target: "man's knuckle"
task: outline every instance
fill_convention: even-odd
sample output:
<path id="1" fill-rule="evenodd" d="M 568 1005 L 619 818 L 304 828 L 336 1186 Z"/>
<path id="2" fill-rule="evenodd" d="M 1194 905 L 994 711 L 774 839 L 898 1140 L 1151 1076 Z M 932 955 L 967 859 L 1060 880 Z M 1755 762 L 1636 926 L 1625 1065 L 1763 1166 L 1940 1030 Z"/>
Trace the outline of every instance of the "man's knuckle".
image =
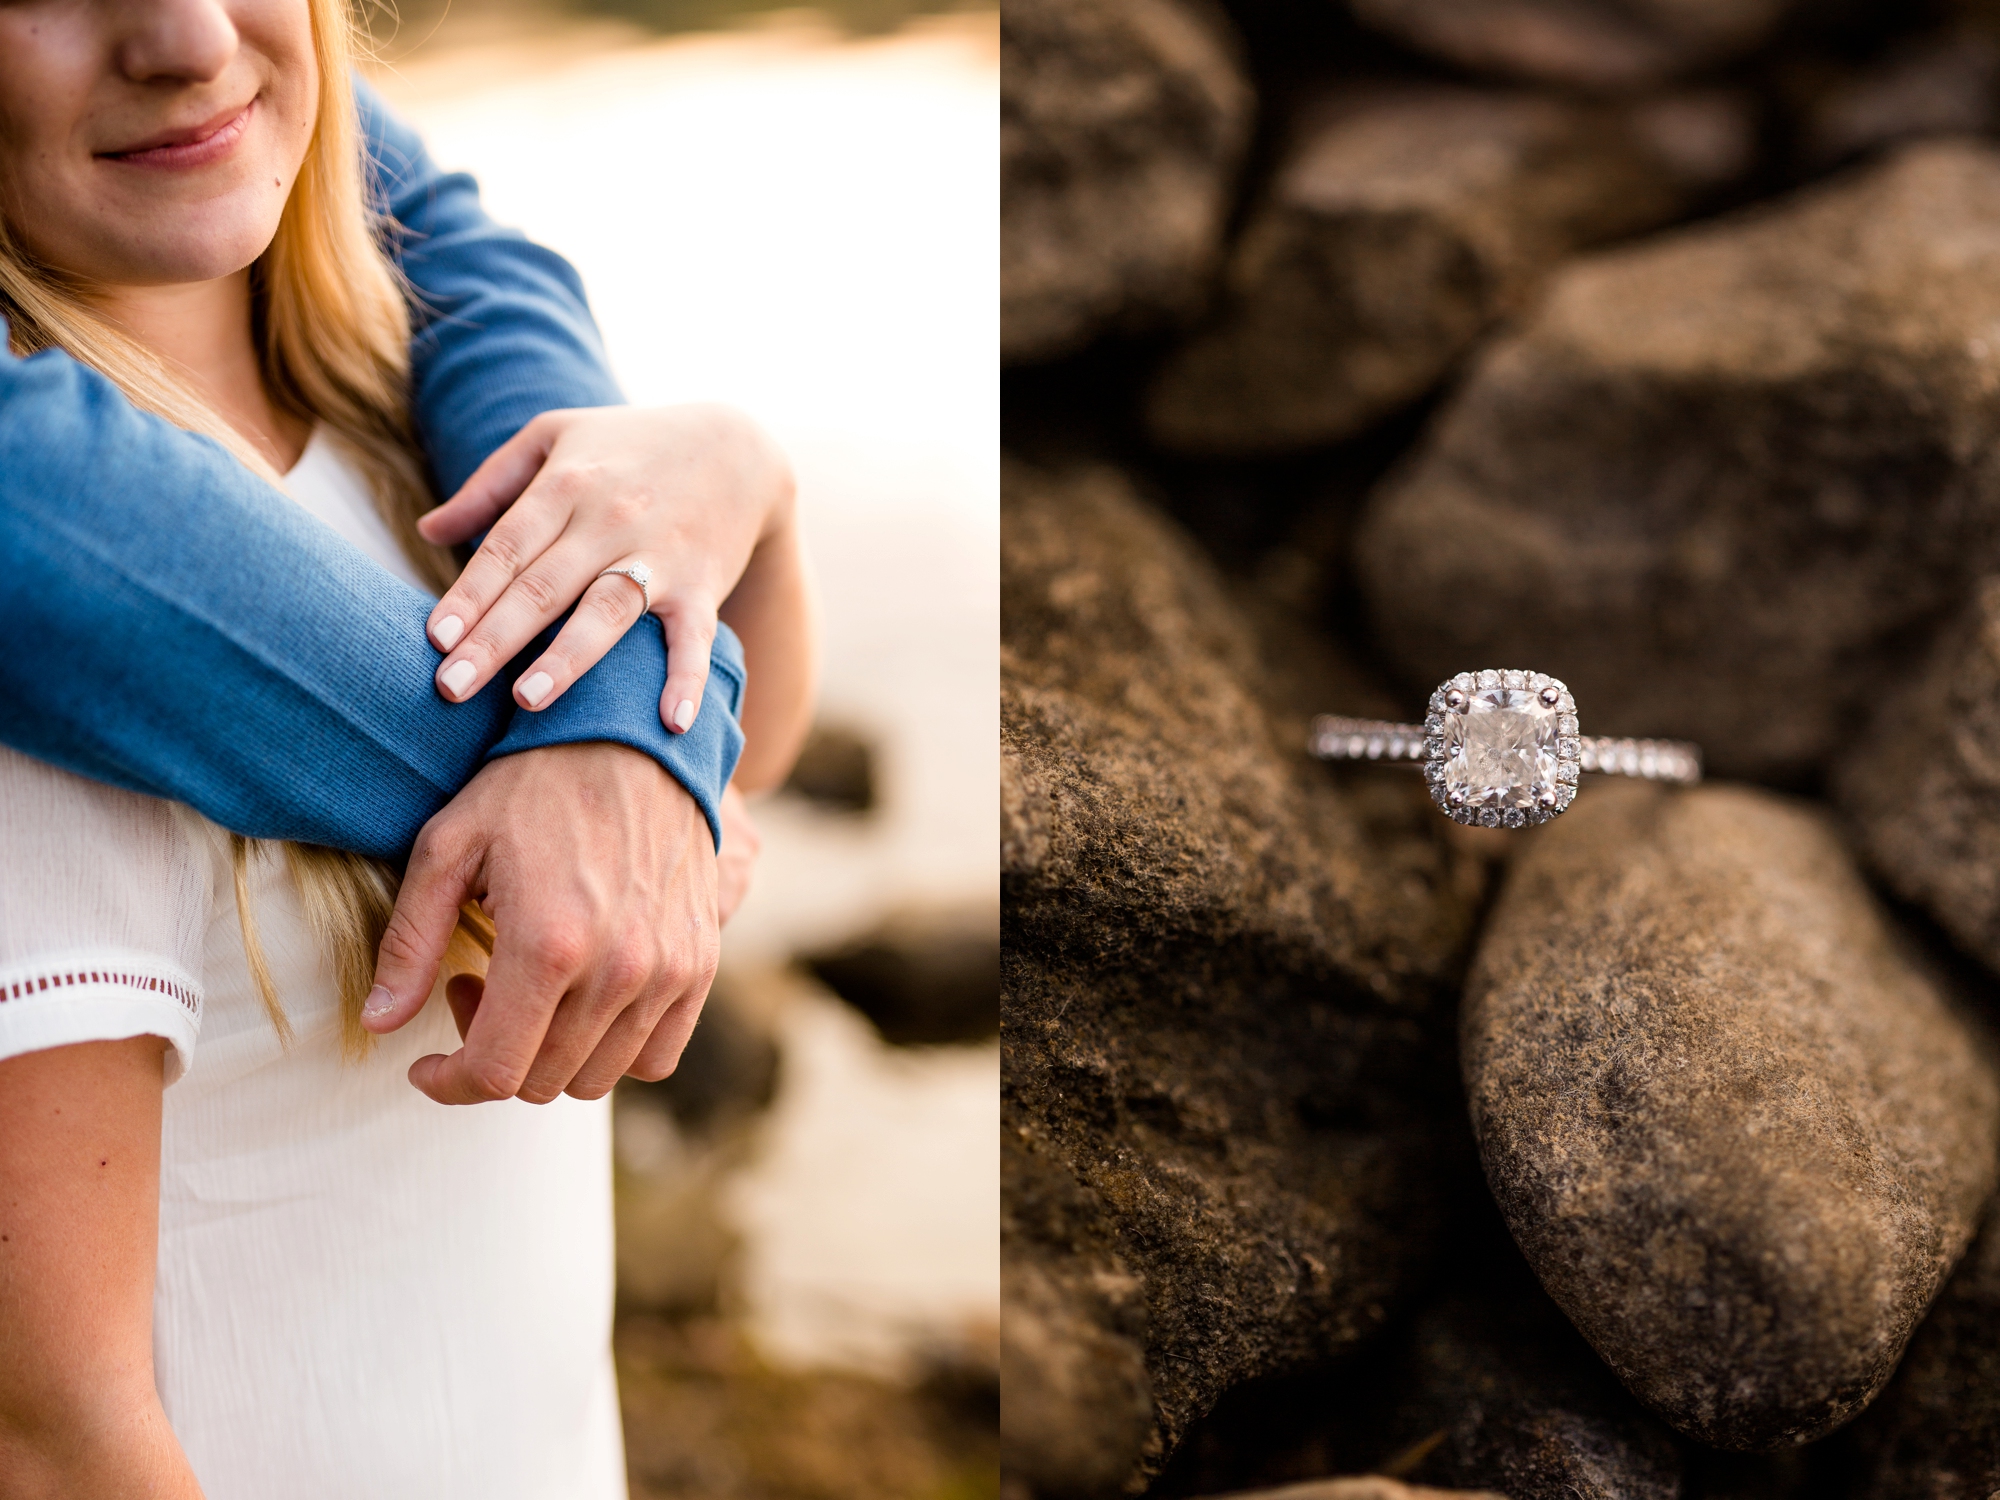
<path id="1" fill-rule="evenodd" d="M 581 967 L 588 952 L 587 938 L 578 926 L 557 922 L 548 925 L 531 935 L 526 956 L 528 962 L 542 978 L 564 978 L 574 973 Z"/>
<path id="2" fill-rule="evenodd" d="M 482 1099 L 490 1101 L 513 1097 L 524 1088 L 524 1072 L 517 1065 L 504 1058 L 474 1060 L 468 1064 L 465 1073 L 468 1090 Z"/>

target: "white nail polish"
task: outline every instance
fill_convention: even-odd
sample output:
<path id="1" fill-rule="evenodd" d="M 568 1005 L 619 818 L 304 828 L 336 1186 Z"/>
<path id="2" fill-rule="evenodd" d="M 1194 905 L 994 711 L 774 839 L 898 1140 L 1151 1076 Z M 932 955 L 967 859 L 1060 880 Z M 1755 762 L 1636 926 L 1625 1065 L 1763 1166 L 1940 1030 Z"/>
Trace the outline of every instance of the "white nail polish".
<path id="1" fill-rule="evenodd" d="M 363 1016 L 370 1019 L 377 1019 L 394 1010 L 395 1002 L 393 994 L 383 986 L 375 985 L 365 999 L 362 1011 Z"/>
<path id="2" fill-rule="evenodd" d="M 684 732 L 692 723 L 696 715 L 696 705 L 690 700 L 683 700 L 675 709 L 673 717 L 674 726 Z"/>
<path id="3" fill-rule="evenodd" d="M 520 682 L 519 687 L 522 696 L 530 707 L 538 707 L 547 695 L 553 684 L 549 673 L 537 671 Z"/>
<path id="4" fill-rule="evenodd" d="M 464 623 L 457 615 L 447 615 L 433 626 L 433 638 L 446 651 L 453 649 L 464 633 Z"/>
<path id="5" fill-rule="evenodd" d="M 476 665 L 469 660 L 461 660 L 453 663 L 440 674 L 441 683 L 453 698 L 462 698 L 477 674 Z"/>

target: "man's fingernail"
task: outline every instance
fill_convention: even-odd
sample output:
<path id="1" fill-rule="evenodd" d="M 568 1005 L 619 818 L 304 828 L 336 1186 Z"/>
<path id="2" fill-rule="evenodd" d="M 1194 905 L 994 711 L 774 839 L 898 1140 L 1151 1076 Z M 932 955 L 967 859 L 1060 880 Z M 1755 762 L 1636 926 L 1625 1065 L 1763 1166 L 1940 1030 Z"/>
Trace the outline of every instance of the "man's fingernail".
<path id="1" fill-rule="evenodd" d="M 445 668 L 438 678 L 449 694 L 456 699 L 462 697 L 478 673 L 476 665 L 469 660 L 462 659 Z"/>
<path id="2" fill-rule="evenodd" d="M 696 715 L 696 706 L 692 700 L 682 700 L 674 711 L 673 722 L 676 728 L 682 731 L 688 730 Z"/>
<path id="3" fill-rule="evenodd" d="M 365 999 L 362 1011 L 364 1018 L 379 1019 L 391 1013 L 395 1007 L 395 997 L 385 986 L 375 985 Z"/>
<path id="4" fill-rule="evenodd" d="M 530 707 L 538 707 L 550 690 L 553 684 L 552 677 L 546 672 L 537 671 L 521 681 L 519 687 L 522 696 Z"/>
<path id="5" fill-rule="evenodd" d="M 463 635 L 464 623 L 457 615 L 447 615 L 433 626 L 433 638 L 446 651 L 453 649 Z"/>

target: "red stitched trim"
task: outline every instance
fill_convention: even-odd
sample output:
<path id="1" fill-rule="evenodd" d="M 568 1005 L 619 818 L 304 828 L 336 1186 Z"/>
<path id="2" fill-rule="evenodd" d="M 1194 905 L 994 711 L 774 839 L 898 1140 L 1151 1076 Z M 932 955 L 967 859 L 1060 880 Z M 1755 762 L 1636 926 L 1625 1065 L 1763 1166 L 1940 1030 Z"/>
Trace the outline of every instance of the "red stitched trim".
<path id="1" fill-rule="evenodd" d="M 92 970 L 58 973 L 0 985 L 0 1003 L 51 989 L 98 983 L 116 984 L 143 991 L 167 994 L 176 1000 L 193 1016 L 199 1016 L 200 1002 L 194 991 L 172 980 L 129 972 Z"/>

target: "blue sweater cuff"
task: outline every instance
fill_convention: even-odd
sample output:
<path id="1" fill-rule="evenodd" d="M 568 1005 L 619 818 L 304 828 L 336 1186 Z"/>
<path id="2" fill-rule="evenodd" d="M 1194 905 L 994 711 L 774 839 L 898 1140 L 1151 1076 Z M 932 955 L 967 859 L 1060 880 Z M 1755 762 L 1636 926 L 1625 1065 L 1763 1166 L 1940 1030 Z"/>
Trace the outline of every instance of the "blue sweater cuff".
<path id="1" fill-rule="evenodd" d="M 488 753 L 488 759 L 544 746 L 592 741 L 622 744 L 651 756 L 688 790 L 704 813 L 719 851 L 721 846 L 720 799 L 741 754 L 745 740 L 738 722 L 746 680 L 742 643 L 726 624 L 718 624 L 701 711 L 689 731 L 670 733 L 659 718 L 659 701 L 665 687 L 668 654 L 658 618 L 648 613 L 607 653 L 598 666 L 576 681 L 555 704 L 538 714 L 517 710 L 507 731 Z"/>

